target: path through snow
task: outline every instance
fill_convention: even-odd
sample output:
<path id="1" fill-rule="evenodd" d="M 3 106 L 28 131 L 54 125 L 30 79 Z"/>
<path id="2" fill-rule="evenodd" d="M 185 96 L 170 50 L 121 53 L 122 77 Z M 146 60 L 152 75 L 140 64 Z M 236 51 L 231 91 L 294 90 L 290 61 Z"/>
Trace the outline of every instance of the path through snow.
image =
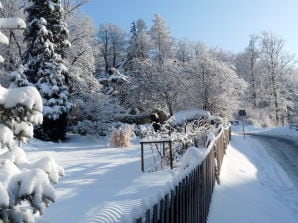
<path id="1" fill-rule="evenodd" d="M 276 223 L 283 222 L 292 223 L 297 222 L 298 216 L 298 192 L 284 171 L 268 153 L 264 150 L 263 145 L 248 135 L 244 141 L 243 136 L 233 134 L 232 139 L 223 163 L 221 175 L 221 185 L 216 185 L 211 206 L 208 223 L 229 223 L 233 222 L 250 223 Z"/>

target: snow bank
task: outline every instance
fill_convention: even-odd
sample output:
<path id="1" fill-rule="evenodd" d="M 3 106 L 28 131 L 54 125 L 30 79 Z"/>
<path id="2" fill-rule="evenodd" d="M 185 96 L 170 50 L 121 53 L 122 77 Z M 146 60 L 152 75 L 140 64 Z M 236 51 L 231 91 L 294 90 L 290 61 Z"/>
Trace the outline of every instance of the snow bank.
<path id="1" fill-rule="evenodd" d="M 244 128 L 245 128 L 245 132 L 249 134 L 258 134 L 274 136 L 281 136 L 298 138 L 298 131 L 294 128 L 286 127 L 268 128 L 257 128 L 251 125 L 245 125 Z M 233 131 L 237 133 L 242 133 L 242 124 L 238 125 L 240 126 L 232 126 Z"/>
<path id="2" fill-rule="evenodd" d="M 296 129 L 287 127 L 278 127 L 280 128 L 264 129 L 257 133 L 261 133 L 261 134 L 274 136 L 274 135 L 290 137 L 298 138 L 298 131 Z"/>

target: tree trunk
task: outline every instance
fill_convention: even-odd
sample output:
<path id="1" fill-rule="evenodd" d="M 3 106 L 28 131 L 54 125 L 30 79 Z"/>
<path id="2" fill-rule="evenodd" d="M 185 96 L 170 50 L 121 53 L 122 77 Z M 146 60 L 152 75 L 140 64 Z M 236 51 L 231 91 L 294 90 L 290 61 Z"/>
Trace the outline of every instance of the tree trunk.
<path id="1" fill-rule="evenodd" d="M 271 75 L 272 88 L 274 100 L 275 119 L 275 125 L 278 126 L 279 124 L 279 113 L 278 115 L 279 109 L 278 101 L 277 88 L 275 79 L 275 75 L 273 71 L 272 70 Z"/>
<path id="2" fill-rule="evenodd" d="M 108 37 L 106 33 L 105 39 L 106 37 L 105 41 L 104 52 L 103 58 L 104 56 L 105 67 L 105 71 L 107 74 L 109 69 L 108 60 Z"/>
<path id="3" fill-rule="evenodd" d="M 254 68 L 255 64 L 254 66 L 254 61 L 255 57 L 253 52 L 252 54 L 251 61 L 251 74 L 252 80 L 251 85 L 252 83 L 253 99 L 253 108 L 256 108 L 257 104 L 256 100 L 257 100 L 256 92 L 255 79 Z"/>

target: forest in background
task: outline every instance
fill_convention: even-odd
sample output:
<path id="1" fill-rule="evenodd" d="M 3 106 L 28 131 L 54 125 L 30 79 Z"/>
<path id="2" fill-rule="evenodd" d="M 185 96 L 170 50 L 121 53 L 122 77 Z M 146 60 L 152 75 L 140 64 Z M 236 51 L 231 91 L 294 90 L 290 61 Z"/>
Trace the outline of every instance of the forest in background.
<path id="1" fill-rule="evenodd" d="M 230 119 L 237 118 L 239 109 L 245 108 L 248 115 L 247 119 L 257 126 L 268 127 L 285 125 L 289 122 L 297 120 L 297 85 L 298 81 L 295 57 L 289 54 L 284 47 L 285 41 L 276 34 L 266 31 L 248 36 L 248 45 L 242 52 L 234 53 L 228 52 L 220 48 L 210 48 L 199 41 L 194 42 L 187 39 L 178 39 L 171 35 L 170 29 L 160 14 L 152 15 L 153 26 L 149 27 L 141 17 L 131 23 L 130 30 L 125 30 L 116 24 L 93 24 L 92 20 L 80 11 L 80 6 L 88 4 L 88 0 L 63 0 L 63 21 L 67 24 L 68 34 L 68 39 L 71 44 L 65 59 L 65 65 L 68 69 L 69 93 L 68 100 L 73 105 L 69 116 L 68 130 L 78 133 L 87 134 L 106 134 L 113 124 L 125 120 L 127 116 L 149 114 L 155 110 L 163 110 L 171 114 L 178 111 L 196 108 L 207 110 L 213 115 L 220 116 Z M 22 30 L 3 30 L 11 42 L 8 46 L 1 45 L 1 54 L 6 60 L 1 69 L 1 85 L 7 87 L 12 83 L 13 72 L 20 72 L 27 46 Z M 16 17 L 25 18 L 23 10 L 29 5 L 26 1 L 15 1 L 3 0 L 2 17 Z"/>

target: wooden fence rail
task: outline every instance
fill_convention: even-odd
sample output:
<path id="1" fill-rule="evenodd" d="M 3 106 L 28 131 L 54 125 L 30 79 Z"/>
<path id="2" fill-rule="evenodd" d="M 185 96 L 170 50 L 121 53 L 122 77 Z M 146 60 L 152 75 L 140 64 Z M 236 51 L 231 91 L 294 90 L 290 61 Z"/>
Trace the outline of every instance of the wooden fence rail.
<path id="1" fill-rule="evenodd" d="M 216 179 L 219 183 L 219 175 L 224 155 L 231 136 L 231 128 L 227 129 L 223 129 L 217 138 L 205 160 L 178 183 L 173 190 L 169 191 L 160 201 L 151 208 L 146 211 L 145 216 L 137 219 L 135 223 L 206 223 L 213 191 Z"/>

